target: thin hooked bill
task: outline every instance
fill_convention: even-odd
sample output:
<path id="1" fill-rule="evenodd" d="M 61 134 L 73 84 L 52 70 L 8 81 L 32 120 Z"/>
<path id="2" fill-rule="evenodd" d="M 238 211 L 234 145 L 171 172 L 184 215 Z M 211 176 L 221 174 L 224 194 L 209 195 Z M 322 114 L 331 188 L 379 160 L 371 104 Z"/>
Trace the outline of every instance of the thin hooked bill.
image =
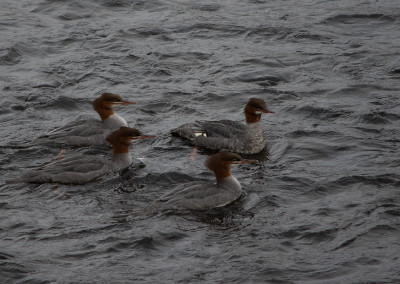
<path id="1" fill-rule="evenodd" d="M 123 101 L 121 102 L 116 103 L 118 104 L 125 105 L 136 104 L 136 102 Z"/>
<path id="2" fill-rule="evenodd" d="M 271 111 L 267 109 L 263 109 L 262 112 L 265 113 L 271 113 L 275 114 L 275 112 L 273 111 Z"/>
<path id="3" fill-rule="evenodd" d="M 133 137 L 133 139 L 145 139 L 157 137 L 158 136 L 148 135 L 143 135 L 139 136 Z"/>

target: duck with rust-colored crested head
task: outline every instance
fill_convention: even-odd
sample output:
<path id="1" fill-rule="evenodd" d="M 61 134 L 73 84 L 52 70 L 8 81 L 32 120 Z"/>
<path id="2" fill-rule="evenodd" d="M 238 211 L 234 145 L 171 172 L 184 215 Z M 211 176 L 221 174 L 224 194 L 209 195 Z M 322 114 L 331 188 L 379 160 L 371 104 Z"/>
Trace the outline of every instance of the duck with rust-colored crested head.
<path id="1" fill-rule="evenodd" d="M 162 196 L 147 207 L 133 212 L 139 214 L 153 213 L 165 210 L 206 210 L 226 205 L 239 198 L 242 192 L 241 186 L 238 180 L 231 174 L 230 170 L 232 166 L 237 166 L 243 164 L 258 162 L 255 160 L 247 160 L 236 154 L 222 149 L 220 152 L 209 157 L 205 164 L 208 169 L 215 173 L 216 183 L 211 182 L 199 181 L 190 182 L 177 187 L 170 192 Z"/>
<path id="2" fill-rule="evenodd" d="M 114 112 L 114 107 L 124 105 L 136 104 L 136 103 L 123 100 L 122 97 L 116 94 L 108 93 L 103 93 L 102 95 L 93 101 L 93 108 L 100 115 L 101 120 L 95 119 L 90 117 L 82 116 L 75 120 L 68 123 L 64 126 L 56 129 L 47 134 L 27 143 L 19 145 L 27 147 L 42 144 L 49 144 L 75 146 L 108 145 L 105 139 L 110 132 L 118 130 L 122 126 L 128 127 L 128 123 Z"/>
<path id="3" fill-rule="evenodd" d="M 7 182 L 10 183 L 62 183 L 67 184 L 71 183 L 76 184 L 84 184 L 93 180 L 104 174 L 120 170 L 127 167 L 132 164 L 132 159 L 129 153 L 129 146 L 132 141 L 156 137 L 143 135 L 139 130 L 127 127 L 120 127 L 117 131 L 113 132 L 107 136 L 106 140 L 113 146 L 113 156 L 112 160 L 107 160 L 100 157 L 89 155 L 81 155 L 63 159 L 40 167 L 31 171 L 19 178 Z"/>
<path id="4" fill-rule="evenodd" d="M 244 109 L 246 121 L 246 125 L 231 120 L 211 121 L 197 121 L 194 123 L 187 123 L 171 131 L 172 135 L 190 140 L 195 147 L 217 150 L 224 149 L 237 153 L 246 154 L 253 154 L 258 153 L 263 150 L 266 145 L 266 137 L 260 123 L 262 113 L 275 113 L 267 109 L 267 106 L 264 100 L 257 98 L 251 98 Z"/>

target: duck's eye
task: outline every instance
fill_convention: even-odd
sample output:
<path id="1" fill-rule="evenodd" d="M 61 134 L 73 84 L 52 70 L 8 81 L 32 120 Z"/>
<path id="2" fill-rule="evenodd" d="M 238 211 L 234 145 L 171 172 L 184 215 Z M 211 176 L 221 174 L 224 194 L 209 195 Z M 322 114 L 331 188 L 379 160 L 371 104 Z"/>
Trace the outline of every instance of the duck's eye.
<path id="1" fill-rule="evenodd" d="M 113 99 L 113 102 L 118 102 L 118 100 L 117 99 Z"/>
<path id="2" fill-rule="evenodd" d="M 239 159 L 233 159 L 233 161 L 239 161 Z"/>

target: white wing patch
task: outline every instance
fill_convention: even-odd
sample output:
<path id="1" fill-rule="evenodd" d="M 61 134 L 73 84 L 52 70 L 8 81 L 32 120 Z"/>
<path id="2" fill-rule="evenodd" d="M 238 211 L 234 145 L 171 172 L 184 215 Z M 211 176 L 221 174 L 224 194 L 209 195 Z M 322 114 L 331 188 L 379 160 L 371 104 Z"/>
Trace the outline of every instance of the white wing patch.
<path id="1" fill-rule="evenodd" d="M 194 132 L 195 136 L 197 137 L 202 136 L 207 137 L 207 134 L 202 132 Z"/>

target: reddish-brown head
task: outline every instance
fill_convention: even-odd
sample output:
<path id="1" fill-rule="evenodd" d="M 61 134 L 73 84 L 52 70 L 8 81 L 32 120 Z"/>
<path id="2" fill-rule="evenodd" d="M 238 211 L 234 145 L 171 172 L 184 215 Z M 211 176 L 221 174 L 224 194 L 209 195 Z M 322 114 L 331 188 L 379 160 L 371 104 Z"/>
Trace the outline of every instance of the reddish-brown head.
<path id="1" fill-rule="evenodd" d="M 111 133 L 107 136 L 105 140 L 113 146 L 113 152 L 114 154 L 121 153 L 128 153 L 129 151 L 129 146 L 131 141 L 134 140 L 146 139 L 155 137 L 157 136 L 151 136 L 143 135 L 138 129 L 126 127 L 120 127 L 120 129 Z"/>
<path id="2" fill-rule="evenodd" d="M 267 109 L 267 106 L 264 100 L 257 98 L 251 98 L 247 104 L 244 110 L 247 124 L 248 123 L 252 123 L 259 122 L 261 119 L 261 114 L 264 113 L 276 113 Z"/>
<path id="3" fill-rule="evenodd" d="M 114 114 L 114 112 L 113 108 L 116 106 L 122 105 L 137 104 L 134 102 L 124 101 L 121 96 L 115 94 L 109 93 L 103 93 L 100 97 L 93 101 L 93 107 L 99 114 L 102 120 L 106 120 L 109 116 Z"/>
<path id="4" fill-rule="evenodd" d="M 230 170 L 231 166 L 236 166 L 241 164 L 254 163 L 258 160 L 248 160 L 244 159 L 236 153 L 232 153 L 226 150 L 222 150 L 218 153 L 213 155 L 208 158 L 205 164 L 208 169 L 214 172 L 216 177 L 217 181 L 230 176 L 231 175 Z"/>

